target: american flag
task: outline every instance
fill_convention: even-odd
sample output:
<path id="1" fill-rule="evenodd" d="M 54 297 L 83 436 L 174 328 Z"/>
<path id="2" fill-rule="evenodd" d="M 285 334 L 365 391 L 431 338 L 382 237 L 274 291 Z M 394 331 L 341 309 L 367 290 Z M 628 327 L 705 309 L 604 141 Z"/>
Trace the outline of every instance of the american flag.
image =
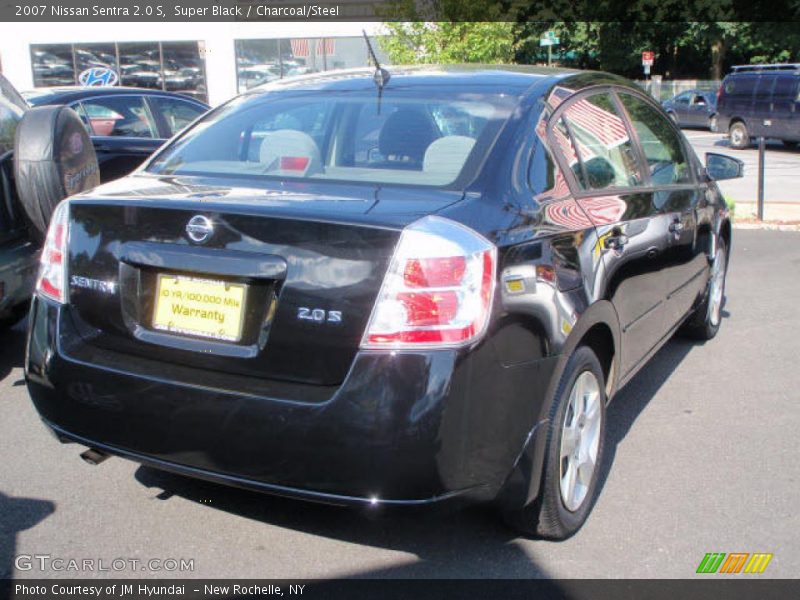
<path id="1" fill-rule="evenodd" d="M 601 196 L 590 198 L 585 198 L 577 201 L 570 198 L 550 203 L 545 206 L 545 217 L 551 222 L 568 228 L 572 230 L 586 229 L 595 226 L 609 225 L 620 221 L 626 210 L 627 204 L 623 199 L 617 196 Z"/>
<path id="2" fill-rule="evenodd" d="M 310 53 L 310 47 L 308 39 L 301 39 L 295 38 L 290 40 L 293 57 L 307 58 Z"/>
<path id="3" fill-rule="evenodd" d="M 579 127 L 608 148 L 612 148 L 627 142 L 629 138 L 625 125 L 621 118 L 614 114 L 597 106 L 585 98 L 569 106 L 565 112 L 569 122 Z"/>
<path id="4" fill-rule="evenodd" d="M 332 56 L 335 52 L 335 39 L 331 38 L 317 39 L 316 54 L 319 56 Z"/>
<path id="5" fill-rule="evenodd" d="M 545 205 L 545 218 L 552 223 L 566 228 L 570 230 L 582 230 L 594 226 L 590 220 L 574 199 L 566 199 L 558 201 Z"/>
<path id="6" fill-rule="evenodd" d="M 546 102 L 550 107 L 554 109 L 558 106 L 567 98 L 575 92 L 572 89 L 559 86 L 555 86 L 549 95 Z"/>
<path id="7" fill-rule="evenodd" d="M 579 200 L 581 206 L 588 215 L 591 220 L 596 226 L 613 224 L 620 221 L 627 208 L 627 204 L 623 199 L 618 196 L 597 196 L 599 197 L 586 198 Z"/>

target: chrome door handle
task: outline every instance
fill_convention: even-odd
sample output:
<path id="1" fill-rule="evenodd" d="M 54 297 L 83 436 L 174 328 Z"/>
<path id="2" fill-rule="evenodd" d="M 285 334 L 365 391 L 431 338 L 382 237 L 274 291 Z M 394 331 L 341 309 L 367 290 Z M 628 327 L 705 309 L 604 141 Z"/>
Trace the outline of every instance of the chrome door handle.
<path id="1" fill-rule="evenodd" d="M 620 232 L 619 234 L 612 236 L 608 237 L 604 240 L 604 244 L 605 248 L 617 250 L 621 249 L 624 245 L 628 243 L 628 237 Z"/>

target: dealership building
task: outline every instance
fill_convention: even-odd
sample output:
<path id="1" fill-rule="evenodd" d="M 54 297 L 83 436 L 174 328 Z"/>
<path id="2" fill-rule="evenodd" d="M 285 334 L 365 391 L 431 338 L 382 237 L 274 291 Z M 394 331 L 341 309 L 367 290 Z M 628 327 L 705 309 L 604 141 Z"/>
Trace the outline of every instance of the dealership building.
<path id="1" fill-rule="evenodd" d="M 93 69 L 110 69 L 120 85 L 159 89 L 186 94 L 215 105 L 249 88 L 287 76 L 368 65 L 368 53 L 362 34 L 362 28 L 371 36 L 379 36 L 383 30 L 379 23 L 323 22 L 199 22 L 195 23 L 28 23 L 6 26 L 0 41 L 0 70 L 19 90 L 80 84 L 82 75 Z M 375 44 L 379 57 L 385 59 L 379 45 Z"/>

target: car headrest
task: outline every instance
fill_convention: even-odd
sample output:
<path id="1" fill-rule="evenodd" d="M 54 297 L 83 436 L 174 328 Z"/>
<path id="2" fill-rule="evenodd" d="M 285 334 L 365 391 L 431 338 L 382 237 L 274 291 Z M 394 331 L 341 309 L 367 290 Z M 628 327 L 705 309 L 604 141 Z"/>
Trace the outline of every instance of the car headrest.
<path id="1" fill-rule="evenodd" d="M 434 123 L 431 118 L 418 109 L 408 108 L 401 108 L 387 118 L 379 135 L 379 150 L 388 162 L 408 163 L 421 166 L 426 149 L 439 135 Z"/>
<path id="2" fill-rule="evenodd" d="M 467 136 L 453 135 L 440 138 L 431 143 L 425 152 L 423 163 L 423 172 L 451 173 L 454 178 L 461 170 L 467 158 L 475 144 L 475 139 Z"/>
<path id="3" fill-rule="evenodd" d="M 616 181 L 616 173 L 612 164 L 604 157 L 597 156 L 592 158 L 585 162 L 585 166 L 588 179 L 589 188 L 594 189 L 602 189 L 607 187 Z"/>
<path id="4" fill-rule="evenodd" d="M 267 132 L 263 137 L 259 153 L 259 160 L 270 170 L 293 171 L 304 176 L 322 171 L 322 164 L 321 155 L 316 143 L 308 134 L 300 131 L 287 129 Z"/>

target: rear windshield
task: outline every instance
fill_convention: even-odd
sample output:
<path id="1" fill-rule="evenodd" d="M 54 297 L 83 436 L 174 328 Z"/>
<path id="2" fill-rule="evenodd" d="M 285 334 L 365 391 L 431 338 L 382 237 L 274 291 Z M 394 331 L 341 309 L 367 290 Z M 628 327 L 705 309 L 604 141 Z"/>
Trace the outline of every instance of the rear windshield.
<path id="1" fill-rule="evenodd" d="M 450 186 L 464 173 L 474 173 L 516 103 L 509 96 L 456 92 L 440 96 L 413 96 L 407 92 L 386 90 L 379 102 L 376 90 L 365 92 L 320 91 L 314 92 L 280 92 L 241 96 L 210 114 L 154 158 L 146 169 L 154 174 L 246 177 L 442 186 Z"/>

